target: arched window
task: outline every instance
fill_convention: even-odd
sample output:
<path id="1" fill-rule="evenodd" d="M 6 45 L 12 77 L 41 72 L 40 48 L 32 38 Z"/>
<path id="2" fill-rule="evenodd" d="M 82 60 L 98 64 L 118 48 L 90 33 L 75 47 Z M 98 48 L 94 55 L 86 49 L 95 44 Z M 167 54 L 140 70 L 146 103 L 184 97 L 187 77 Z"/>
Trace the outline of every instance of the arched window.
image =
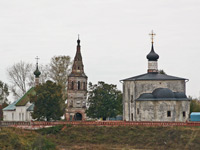
<path id="1" fill-rule="evenodd" d="M 72 80 L 71 84 L 71 88 L 73 91 L 74 87 L 74 82 Z"/>
<path id="2" fill-rule="evenodd" d="M 80 90 L 81 84 L 80 86 L 80 81 L 78 81 L 78 90 Z"/>

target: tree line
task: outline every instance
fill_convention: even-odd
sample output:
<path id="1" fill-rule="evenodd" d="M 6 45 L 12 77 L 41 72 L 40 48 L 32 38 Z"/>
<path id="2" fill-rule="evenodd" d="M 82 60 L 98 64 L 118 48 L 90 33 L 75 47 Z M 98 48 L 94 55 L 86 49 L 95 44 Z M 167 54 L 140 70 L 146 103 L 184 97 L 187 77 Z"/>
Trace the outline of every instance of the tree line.
<path id="1" fill-rule="evenodd" d="M 72 62 L 70 56 L 55 56 L 51 58 L 50 63 L 45 65 L 39 65 L 39 69 L 41 73 L 40 78 L 40 86 L 35 87 L 36 95 L 30 95 L 30 99 L 33 104 L 34 102 L 34 110 L 32 114 L 32 117 L 37 120 L 59 120 L 64 113 L 67 105 L 65 104 L 67 92 L 67 84 L 68 76 L 71 71 Z M 110 84 L 105 83 L 101 81 L 96 84 L 89 83 L 88 96 L 88 103 L 89 107 L 86 112 L 88 117 L 95 118 L 99 118 L 116 117 L 118 114 L 122 114 L 122 93 L 117 89 L 116 85 Z M 9 94 L 9 90 L 14 96 L 15 100 L 23 96 L 30 88 L 34 86 L 34 76 L 33 72 L 35 71 L 36 67 L 32 64 L 21 61 L 7 68 L 7 73 L 10 83 L 8 89 L 8 85 L 2 82 L 4 86 L 4 95 L 2 95 L 2 98 L 5 103 L 8 103 L 7 97 Z"/>
<path id="2" fill-rule="evenodd" d="M 60 120 L 64 113 L 67 106 L 65 102 L 67 98 L 67 84 L 68 76 L 71 71 L 72 62 L 70 56 L 55 56 L 51 58 L 50 63 L 45 65 L 40 65 L 39 69 L 42 73 L 40 77 L 40 86 L 35 87 L 36 95 L 31 95 L 30 98 L 31 102 L 34 103 L 34 110 L 32 114 L 32 117 L 37 120 L 48 120 L 46 121 L 55 120 Z M 87 116 L 94 119 L 99 118 L 105 119 L 109 117 L 115 117 L 118 115 L 122 115 L 123 108 L 122 99 L 122 91 L 118 90 L 116 85 L 110 84 L 101 81 L 96 84 L 89 83 L 88 90 L 88 107 L 86 111 Z M 8 104 L 8 100 L 7 98 L 10 93 L 9 90 L 15 96 L 15 100 L 22 96 L 26 93 L 28 89 L 34 86 L 34 74 L 35 68 L 33 64 L 27 63 L 20 61 L 7 69 L 8 76 L 10 83 L 9 87 L 7 84 L 0 81 L 0 104 L 5 108 Z M 196 99 L 192 99 L 190 107 L 190 112 L 200 112 L 200 102 Z M 159 73 L 166 74 L 163 70 L 159 70 Z"/>
<path id="3" fill-rule="evenodd" d="M 7 75 L 10 82 L 9 86 L 10 90 L 16 99 L 17 99 L 24 95 L 27 91 L 29 88 L 34 86 L 34 76 L 33 72 L 34 72 L 36 68 L 33 64 L 22 61 L 20 61 L 7 69 Z M 40 76 L 40 83 L 44 83 L 48 80 L 50 80 L 62 86 L 62 92 L 66 94 L 67 84 L 68 74 L 70 73 L 72 62 L 70 56 L 56 56 L 52 57 L 49 64 L 42 65 L 39 65 L 39 69 L 42 73 Z"/>
<path id="4" fill-rule="evenodd" d="M 16 100 L 23 96 L 30 88 L 34 86 L 34 80 L 35 78 L 33 72 L 34 72 L 36 68 L 34 64 L 28 63 L 23 61 L 19 61 L 21 62 L 16 63 L 11 66 L 7 68 L 7 76 L 9 80 L 9 84 L 0 81 L 0 105 L 3 109 L 4 108 L 9 104 L 7 97 L 12 93 L 14 97 L 14 100 Z M 40 83 L 46 83 L 46 81 L 50 80 L 54 82 L 60 86 L 63 97 L 61 98 L 64 100 L 66 99 L 67 85 L 68 74 L 70 73 L 72 62 L 70 56 L 56 56 L 52 57 L 49 64 L 42 65 L 42 64 L 39 65 L 39 69 L 42 73 L 40 77 Z M 0 118 L 2 115 L 2 109 L 0 109 Z"/>

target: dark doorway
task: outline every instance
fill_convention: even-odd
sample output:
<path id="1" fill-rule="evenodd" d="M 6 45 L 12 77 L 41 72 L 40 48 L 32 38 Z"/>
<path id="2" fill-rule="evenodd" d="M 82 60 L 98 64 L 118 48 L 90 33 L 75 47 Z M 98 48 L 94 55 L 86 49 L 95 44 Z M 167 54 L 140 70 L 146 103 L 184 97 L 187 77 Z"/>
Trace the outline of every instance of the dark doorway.
<path id="1" fill-rule="evenodd" d="M 78 113 L 76 113 L 74 117 L 75 121 L 81 121 L 82 119 L 82 114 Z"/>

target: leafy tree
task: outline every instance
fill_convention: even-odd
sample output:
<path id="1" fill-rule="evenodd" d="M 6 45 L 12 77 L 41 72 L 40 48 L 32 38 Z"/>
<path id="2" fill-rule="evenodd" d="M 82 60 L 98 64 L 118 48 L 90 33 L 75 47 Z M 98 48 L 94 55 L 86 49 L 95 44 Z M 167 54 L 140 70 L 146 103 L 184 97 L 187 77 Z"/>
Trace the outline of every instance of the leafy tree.
<path id="1" fill-rule="evenodd" d="M 7 97 L 9 96 L 8 85 L 7 84 L 2 82 L 1 80 L 0 83 L 0 120 L 4 119 L 3 118 L 3 113 L 2 109 L 6 107 L 8 105 L 8 101 Z"/>
<path id="2" fill-rule="evenodd" d="M 47 82 L 35 87 L 36 95 L 30 97 L 32 103 L 33 101 L 35 105 L 33 113 L 32 112 L 32 116 L 34 119 L 41 120 L 48 120 L 46 121 L 55 120 L 60 120 L 60 118 L 64 113 L 65 110 L 63 106 L 65 105 L 64 101 L 62 98 L 61 86 L 48 80 Z"/>
<path id="3" fill-rule="evenodd" d="M 8 103 L 8 101 L 7 97 L 9 96 L 8 85 L 7 84 L 2 82 L 1 80 L 0 83 L 0 104 L 7 103 Z"/>
<path id="4" fill-rule="evenodd" d="M 190 113 L 193 112 L 200 112 L 200 101 L 196 99 L 192 99 L 190 103 Z M 190 98 L 191 98 L 191 97 L 190 96 Z"/>
<path id="5" fill-rule="evenodd" d="M 165 74 L 166 76 L 166 72 L 165 71 L 161 69 L 162 70 L 158 70 L 159 73 L 161 74 Z"/>
<path id="6" fill-rule="evenodd" d="M 70 56 L 54 56 L 51 60 L 49 70 L 49 75 L 50 79 L 51 79 L 55 82 L 61 85 L 62 87 L 63 98 L 66 99 L 67 86 L 68 76 L 71 70 L 71 60 Z"/>
<path id="7" fill-rule="evenodd" d="M 104 120 L 108 117 L 115 117 L 120 114 L 122 114 L 122 95 L 121 91 L 117 90 L 116 85 L 104 83 L 102 81 L 97 84 L 92 85 L 92 83 L 89 83 L 89 95 L 88 99 L 89 107 L 86 111 L 87 116 L 91 117 L 92 118 L 103 118 Z"/>

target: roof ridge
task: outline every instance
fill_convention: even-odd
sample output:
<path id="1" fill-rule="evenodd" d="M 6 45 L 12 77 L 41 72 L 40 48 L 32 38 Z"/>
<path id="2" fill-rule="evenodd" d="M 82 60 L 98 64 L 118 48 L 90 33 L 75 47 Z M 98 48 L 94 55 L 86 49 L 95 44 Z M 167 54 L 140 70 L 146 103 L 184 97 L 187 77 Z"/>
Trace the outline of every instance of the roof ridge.
<path id="1" fill-rule="evenodd" d="M 145 73 L 147 74 L 143 74 L 136 76 L 121 80 L 119 81 L 129 81 L 133 80 L 131 81 L 138 80 L 188 80 L 188 79 L 180 77 L 173 76 L 165 74 L 155 73 L 157 74 L 149 73 Z"/>

